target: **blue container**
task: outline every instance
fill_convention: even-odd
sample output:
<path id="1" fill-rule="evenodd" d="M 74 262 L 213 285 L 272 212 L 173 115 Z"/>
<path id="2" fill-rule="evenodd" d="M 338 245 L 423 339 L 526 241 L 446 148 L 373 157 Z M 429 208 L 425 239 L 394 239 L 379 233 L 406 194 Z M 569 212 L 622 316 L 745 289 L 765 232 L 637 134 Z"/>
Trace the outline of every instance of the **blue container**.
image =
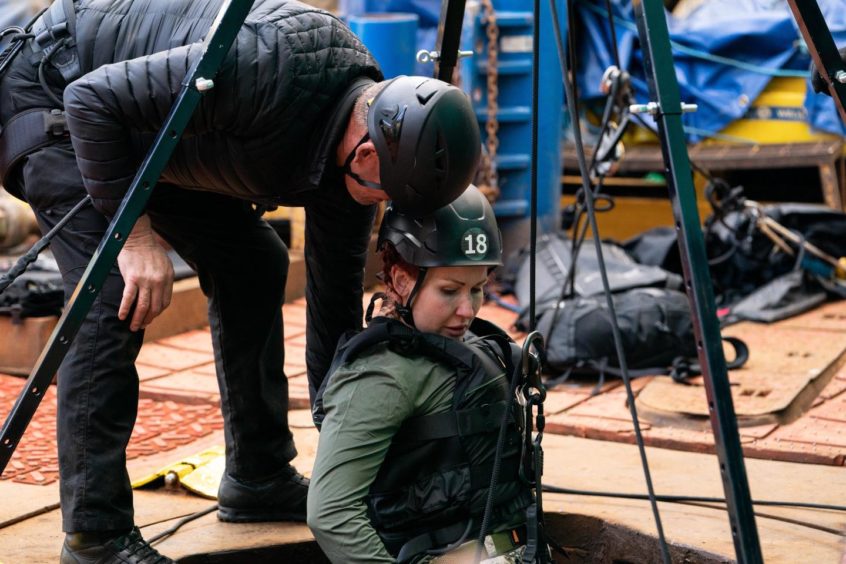
<path id="1" fill-rule="evenodd" d="M 416 39 L 418 23 L 418 15 L 408 13 L 375 13 L 373 14 L 349 15 L 348 24 L 351 29 L 362 41 L 379 63 L 386 78 L 392 78 L 396 76 L 413 74 L 416 61 Z"/>

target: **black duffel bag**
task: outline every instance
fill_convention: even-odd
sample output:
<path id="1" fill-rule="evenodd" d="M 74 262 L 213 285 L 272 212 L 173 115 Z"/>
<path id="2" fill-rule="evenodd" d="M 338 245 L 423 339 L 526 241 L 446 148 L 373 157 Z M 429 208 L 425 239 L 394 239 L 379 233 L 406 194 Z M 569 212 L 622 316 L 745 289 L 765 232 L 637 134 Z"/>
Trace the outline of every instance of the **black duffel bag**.
<path id="1" fill-rule="evenodd" d="M 613 298 L 624 351 L 630 376 L 671 375 L 677 382 L 701 372 L 697 362 L 696 342 L 687 296 L 679 291 L 657 288 L 637 288 L 614 294 Z M 563 300 L 540 309 L 537 315 L 537 330 L 545 337 L 546 370 L 563 376 L 549 382 L 549 386 L 562 382 L 572 374 L 599 375 L 601 385 L 606 374 L 622 376 L 614 342 L 612 327 L 605 296 L 601 295 Z M 735 348 L 735 359 L 729 363 L 729 368 L 738 368 L 748 360 L 748 348 L 741 340 L 731 337 L 723 337 Z"/>

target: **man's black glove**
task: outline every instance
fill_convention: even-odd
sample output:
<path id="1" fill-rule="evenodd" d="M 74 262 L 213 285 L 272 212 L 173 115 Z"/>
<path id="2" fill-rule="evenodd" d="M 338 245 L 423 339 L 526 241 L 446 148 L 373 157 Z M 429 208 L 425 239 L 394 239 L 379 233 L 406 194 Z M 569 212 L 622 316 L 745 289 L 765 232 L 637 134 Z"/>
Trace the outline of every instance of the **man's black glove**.
<path id="1" fill-rule="evenodd" d="M 811 82 L 813 89 L 816 93 L 822 93 L 828 95 L 830 95 L 827 82 L 822 77 L 818 71 L 813 61 L 810 68 L 811 78 Z M 846 63 L 846 47 L 839 50 L 841 59 Z"/>

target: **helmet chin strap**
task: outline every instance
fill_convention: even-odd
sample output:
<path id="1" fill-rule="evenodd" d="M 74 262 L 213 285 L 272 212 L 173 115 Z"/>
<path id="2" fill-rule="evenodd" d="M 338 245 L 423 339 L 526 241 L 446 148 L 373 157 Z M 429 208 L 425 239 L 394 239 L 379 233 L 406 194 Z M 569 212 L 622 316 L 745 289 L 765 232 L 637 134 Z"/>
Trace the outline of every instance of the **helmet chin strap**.
<path id="1" fill-rule="evenodd" d="M 403 322 L 413 328 L 416 328 L 413 317 L 412 306 L 413 308 L 413 301 L 422 286 L 425 277 L 428 270 L 426 267 L 419 267 L 419 274 L 405 305 L 401 304 L 397 305 L 396 310 Z"/>

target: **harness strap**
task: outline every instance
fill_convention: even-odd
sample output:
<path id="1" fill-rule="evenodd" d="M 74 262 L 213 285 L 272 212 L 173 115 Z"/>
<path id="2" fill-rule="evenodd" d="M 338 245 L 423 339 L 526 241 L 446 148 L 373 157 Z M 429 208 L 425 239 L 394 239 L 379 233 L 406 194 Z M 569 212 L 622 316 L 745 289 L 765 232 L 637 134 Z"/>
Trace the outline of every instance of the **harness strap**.
<path id="1" fill-rule="evenodd" d="M 540 519 L 537 504 L 533 503 L 527 508 L 526 513 L 527 518 L 526 525 L 527 536 L 525 544 L 526 548 L 522 556 L 522 562 L 526 564 L 534 563 L 539 560 L 538 555 L 545 551 L 545 547 L 541 547 L 542 540 L 539 537 L 539 523 Z M 540 561 L 545 562 L 545 560 Z"/>
<path id="2" fill-rule="evenodd" d="M 410 419 L 405 422 L 400 430 L 396 435 L 394 440 L 399 443 L 424 442 L 454 437 L 496 432 L 504 412 L 508 409 L 509 402 L 503 401 L 497 403 L 459 411 L 451 411 Z"/>
<path id="3" fill-rule="evenodd" d="M 397 556 L 397 563 L 402 564 L 409 562 L 417 556 L 435 548 L 447 546 L 465 538 L 469 538 L 473 528 L 473 520 L 471 519 L 467 522 L 460 522 L 449 526 L 424 533 L 413 538 L 406 542 L 401 548 Z"/>
<path id="4" fill-rule="evenodd" d="M 402 564 L 410 562 L 420 555 L 436 550 L 440 553 L 456 548 L 467 539 L 471 539 L 477 535 L 479 524 L 475 518 L 470 517 L 467 521 L 463 521 L 437 529 L 420 534 L 404 543 L 398 552 L 397 559 L 398 564 Z M 526 528 L 522 526 L 509 532 L 509 538 L 512 532 L 518 537 L 518 543 L 523 544 L 527 537 Z"/>
<path id="5" fill-rule="evenodd" d="M 64 112 L 56 109 L 37 108 L 25 111 L 12 117 L 0 133 L 0 178 L 4 184 L 8 184 L 7 177 L 21 160 L 33 152 L 67 137 L 68 131 Z"/>
<path id="6" fill-rule="evenodd" d="M 34 53 L 43 53 L 42 60 L 49 60 L 68 84 L 81 76 L 81 69 L 76 47 L 75 35 L 76 31 L 76 16 L 73 0 L 59 0 L 53 2 L 48 10 L 33 24 L 33 33 L 36 39 L 30 44 Z"/>

